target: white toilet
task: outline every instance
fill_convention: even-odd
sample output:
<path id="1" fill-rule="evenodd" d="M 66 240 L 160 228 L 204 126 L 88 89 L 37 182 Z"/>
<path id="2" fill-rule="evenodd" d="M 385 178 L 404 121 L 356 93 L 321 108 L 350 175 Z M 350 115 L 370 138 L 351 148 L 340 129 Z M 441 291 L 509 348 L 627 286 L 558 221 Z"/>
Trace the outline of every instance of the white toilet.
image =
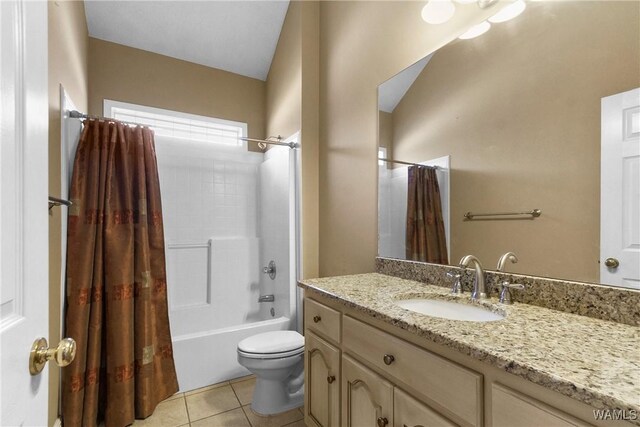
<path id="1" fill-rule="evenodd" d="M 270 415 L 280 413 L 303 405 L 304 394 L 304 337 L 296 331 L 274 331 L 254 335 L 239 342 L 237 350 L 238 354 L 238 362 L 256 376 L 256 382 L 251 405 L 252 410 L 259 414 Z"/>

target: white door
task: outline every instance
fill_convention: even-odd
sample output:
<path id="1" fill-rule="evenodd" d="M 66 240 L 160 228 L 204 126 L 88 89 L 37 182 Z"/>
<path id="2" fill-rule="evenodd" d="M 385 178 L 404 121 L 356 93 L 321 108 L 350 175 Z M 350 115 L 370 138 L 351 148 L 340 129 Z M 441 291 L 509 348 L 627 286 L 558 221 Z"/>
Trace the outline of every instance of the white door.
<path id="1" fill-rule="evenodd" d="M 35 338 L 48 336 L 48 218 L 47 214 L 48 160 L 47 21 L 47 4 L 43 1 L 3 1 L 0 6 L 0 242 L 0 426 L 41 426 L 47 424 L 48 377 L 46 368 L 40 375 L 31 376 L 28 363 L 30 351 Z"/>
<path id="2" fill-rule="evenodd" d="M 601 220 L 600 261 L 600 281 L 607 284 L 640 289 L 640 88 L 603 98 L 601 106 Z"/>

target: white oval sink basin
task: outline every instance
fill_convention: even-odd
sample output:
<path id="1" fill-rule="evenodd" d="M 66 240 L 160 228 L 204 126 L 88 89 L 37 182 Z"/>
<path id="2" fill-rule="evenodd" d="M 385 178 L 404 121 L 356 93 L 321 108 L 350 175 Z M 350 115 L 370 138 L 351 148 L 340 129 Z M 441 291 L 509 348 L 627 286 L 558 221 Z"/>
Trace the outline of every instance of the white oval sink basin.
<path id="1" fill-rule="evenodd" d="M 483 322 L 495 321 L 505 319 L 504 315 L 490 311 L 487 309 L 479 306 L 435 299 L 415 298 L 413 299 L 407 299 L 396 301 L 397 305 L 405 309 L 430 316 L 453 320 Z"/>

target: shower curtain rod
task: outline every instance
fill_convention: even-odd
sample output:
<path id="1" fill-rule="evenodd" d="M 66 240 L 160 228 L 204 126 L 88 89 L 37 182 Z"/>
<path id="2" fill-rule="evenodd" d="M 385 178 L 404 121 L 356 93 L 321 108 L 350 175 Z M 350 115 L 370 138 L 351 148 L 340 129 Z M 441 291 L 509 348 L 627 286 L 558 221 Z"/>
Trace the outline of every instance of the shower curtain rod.
<path id="1" fill-rule="evenodd" d="M 128 125 L 139 126 L 146 126 L 139 123 L 123 121 L 112 118 L 99 116 L 90 115 L 82 113 L 76 110 L 69 111 L 69 118 L 84 119 L 91 119 L 109 121 L 117 121 Z"/>
<path id="2" fill-rule="evenodd" d="M 297 148 L 299 145 L 296 143 L 292 142 L 286 143 L 281 141 L 282 138 L 279 136 L 277 137 L 269 137 L 272 138 L 276 138 L 277 140 L 275 141 L 267 139 L 263 140 L 264 139 L 257 139 L 245 137 L 241 137 L 238 139 L 245 141 L 256 142 L 259 144 L 266 144 L 282 146 L 287 146 L 290 148 Z"/>
<path id="3" fill-rule="evenodd" d="M 402 164 L 406 165 L 417 166 L 421 166 L 434 169 L 438 169 L 441 167 L 437 166 L 424 165 L 422 164 L 409 162 L 391 159 L 385 158 L 378 158 L 379 161 L 383 161 L 385 162 Z"/>
<path id="4" fill-rule="evenodd" d="M 118 121 L 125 124 L 136 126 L 146 126 L 139 123 L 119 120 L 107 117 L 97 116 L 85 114 L 80 112 L 76 110 L 69 111 L 69 118 L 84 119 L 90 119 L 110 121 Z M 267 139 L 264 140 L 245 137 L 239 137 L 238 139 L 245 141 L 257 142 L 259 144 L 266 144 L 282 146 L 286 146 L 290 148 L 297 148 L 299 145 L 293 142 L 286 143 L 281 141 L 282 138 L 280 136 L 276 137 L 268 137 L 270 138 L 274 138 L 278 139 L 275 141 Z"/>

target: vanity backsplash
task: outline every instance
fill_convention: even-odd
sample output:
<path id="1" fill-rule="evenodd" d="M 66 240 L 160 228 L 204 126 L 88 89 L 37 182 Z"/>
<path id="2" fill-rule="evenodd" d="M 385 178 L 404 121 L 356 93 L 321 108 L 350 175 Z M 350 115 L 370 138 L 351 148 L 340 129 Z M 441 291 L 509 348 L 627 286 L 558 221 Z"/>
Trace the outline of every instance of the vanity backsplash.
<path id="1" fill-rule="evenodd" d="M 636 326 L 640 326 L 640 291 L 588 283 L 490 271 L 486 271 L 485 276 L 488 296 L 493 297 L 498 295 L 501 282 L 519 283 L 526 287 L 522 290 L 512 290 L 511 295 L 513 301 L 604 320 Z M 446 273 L 462 273 L 461 280 L 464 292 L 470 293 L 473 287 L 474 270 L 469 268 L 463 270 L 458 267 L 379 257 L 376 260 L 376 272 L 383 274 L 445 287 L 451 287 L 453 279 Z"/>

